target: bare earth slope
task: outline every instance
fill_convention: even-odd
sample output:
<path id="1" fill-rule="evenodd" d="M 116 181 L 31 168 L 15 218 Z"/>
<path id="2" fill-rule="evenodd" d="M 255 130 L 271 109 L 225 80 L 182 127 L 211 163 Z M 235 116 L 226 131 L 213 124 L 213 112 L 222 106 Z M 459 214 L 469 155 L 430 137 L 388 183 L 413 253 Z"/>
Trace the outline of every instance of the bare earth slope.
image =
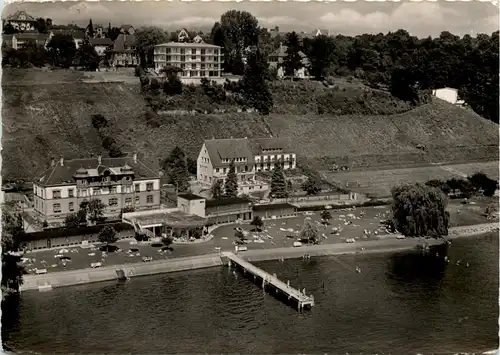
<path id="1" fill-rule="evenodd" d="M 158 129 L 145 121 L 146 107 L 138 84 L 112 83 L 82 83 L 80 73 L 45 73 L 26 71 L 14 75 L 4 70 L 3 79 L 2 135 L 3 157 L 2 172 L 4 179 L 24 178 L 31 180 L 47 167 L 51 158 L 63 155 L 67 158 L 84 157 L 104 151 L 101 145 L 101 138 L 91 124 L 91 114 L 103 114 L 111 124 L 105 134 L 114 137 L 124 152 L 137 151 L 145 162 L 156 168 L 175 146 L 179 144 L 191 157 L 195 158 L 205 138 L 264 137 L 272 133 L 286 138 L 302 160 L 313 162 L 319 170 L 325 170 L 324 162 L 348 155 L 352 166 L 360 169 L 377 168 L 394 165 L 428 165 L 428 161 L 441 162 L 454 161 L 461 162 L 498 160 L 498 126 L 470 112 L 442 102 L 436 102 L 403 114 L 388 116 L 304 116 L 272 115 L 267 118 L 252 114 L 234 114 L 163 117 Z M 422 153 L 416 149 L 416 144 L 425 144 L 428 152 Z"/>
<path id="2" fill-rule="evenodd" d="M 288 140 L 291 146 L 300 147 L 300 155 L 308 159 L 311 163 L 342 161 L 345 156 L 349 156 L 349 165 L 353 168 L 376 168 L 415 165 L 426 165 L 430 162 L 460 162 L 498 160 L 498 125 L 479 116 L 470 110 L 457 107 L 439 100 L 402 114 L 383 116 L 321 116 L 317 115 L 299 116 L 272 115 L 267 120 L 273 132 L 277 135 Z M 427 148 L 424 154 L 416 147 L 421 143 Z"/>

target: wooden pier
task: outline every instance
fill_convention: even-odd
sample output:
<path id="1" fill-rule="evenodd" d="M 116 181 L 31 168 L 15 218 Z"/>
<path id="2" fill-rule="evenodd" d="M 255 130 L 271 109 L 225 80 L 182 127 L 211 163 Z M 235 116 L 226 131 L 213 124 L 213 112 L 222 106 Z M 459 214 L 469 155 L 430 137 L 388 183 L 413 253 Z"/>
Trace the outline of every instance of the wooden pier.
<path id="1" fill-rule="evenodd" d="M 246 276 L 248 273 L 253 276 L 254 281 L 261 281 L 263 289 L 265 290 L 266 286 L 272 288 L 278 296 L 280 295 L 284 296 L 284 298 L 297 304 L 297 309 L 300 311 L 304 309 L 310 309 L 314 304 L 314 297 L 311 295 L 309 296 L 302 292 L 290 286 L 291 285 L 280 280 L 275 276 L 270 274 L 231 252 L 228 252 L 223 254 L 228 260 L 228 265 L 229 267 L 233 266 L 241 268 Z"/>

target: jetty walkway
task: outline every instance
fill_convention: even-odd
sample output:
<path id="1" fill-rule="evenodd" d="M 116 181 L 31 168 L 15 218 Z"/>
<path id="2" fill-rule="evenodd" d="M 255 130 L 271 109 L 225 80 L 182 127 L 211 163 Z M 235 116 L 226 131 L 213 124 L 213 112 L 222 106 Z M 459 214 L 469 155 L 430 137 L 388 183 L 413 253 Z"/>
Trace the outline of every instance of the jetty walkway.
<path id="1" fill-rule="evenodd" d="M 240 267 L 243 271 L 245 275 L 248 273 L 254 276 L 254 280 L 261 279 L 263 290 L 267 286 L 271 287 L 277 295 L 281 294 L 287 299 L 297 304 L 297 310 L 310 309 L 314 304 L 314 298 L 312 295 L 308 296 L 303 292 L 294 288 L 288 283 L 286 283 L 280 280 L 275 276 L 270 274 L 231 252 L 223 252 L 223 256 L 227 258 L 229 267 L 233 265 Z"/>

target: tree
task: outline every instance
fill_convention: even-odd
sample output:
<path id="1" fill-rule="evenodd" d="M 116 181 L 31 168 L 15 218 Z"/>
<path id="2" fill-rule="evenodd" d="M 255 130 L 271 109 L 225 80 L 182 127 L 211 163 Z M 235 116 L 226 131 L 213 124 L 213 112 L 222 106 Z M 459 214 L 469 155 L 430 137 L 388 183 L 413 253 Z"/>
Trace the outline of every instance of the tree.
<path id="1" fill-rule="evenodd" d="M 189 183 L 189 172 L 188 172 L 186 155 L 185 154 L 180 147 L 176 146 L 171 152 L 169 156 L 164 160 L 162 167 L 166 173 L 168 183 L 175 185 L 179 191 L 186 191 L 188 187 Z"/>
<path id="2" fill-rule="evenodd" d="M 106 206 L 101 200 L 97 199 L 92 199 L 89 201 L 85 200 L 80 203 L 80 213 L 85 216 L 86 221 L 91 221 L 89 222 L 95 223 L 103 219 L 104 210 Z"/>
<path id="3" fill-rule="evenodd" d="M 252 221 L 251 224 L 252 225 L 258 230 L 256 231 L 261 231 L 264 224 L 261 217 L 259 216 L 255 216 Z"/>
<path id="4" fill-rule="evenodd" d="M 45 19 L 43 18 L 37 18 L 35 24 L 35 28 L 38 32 L 39 33 L 47 33 L 48 31 L 48 27 Z"/>
<path id="5" fill-rule="evenodd" d="M 258 110 L 259 113 L 263 115 L 268 115 L 273 107 L 273 98 L 267 84 L 266 80 L 269 76 L 268 64 L 265 58 L 258 49 L 255 51 L 251 51 L 248 55 L 247 62 L 241 84 L 244 99 L 248 105 Z"/>
<path id="6" fill-rule="evenodd" d="M 104 243 L 106 244 L 106 248 L 109 244 L 115 243 L 118 240 L 116 230 L 111 226 L 105 226 L 100 232 L 98 236 L 98 238 L 99 242 Z"/>
<path id="7" fill-rule="evenodd" d="M 446 195 L 442 191 L 437 188 L 419 184 L 413 185 L 403 185 L 392 189 L 392 197 L 393 201 L 392 206 L 393 222 L 396 229 L 402 234 L 407 237 L 432 237 L 437 238 L 448 235 L 449 218 L 449 214 L 446 210 L 448 200 Z"/>
<path id="8" fill-rule="evenodd" d="M 332 218 L 331 213 L 327 210 L 323 210 L 321 213 L 321 217 L 325 222 L 325 224 L 328 224 L 329 220 Z"/>
<path id="9" fill-rule="evenodd" d="M 86 224 L 86 220 L 85 215 L 84 215 L 80 213 L 73 213 L 67 215 L 64 220 L 64 226 L 67 228 L 75 228 Z"/>
<path id="10" fill-rule="evenodd" d="M 59 34 L 55 34 L 50 40 L 47 46 L 49 54 L 52 60 L 54 66 L 69 68 L 72 64 L 75 57 L 77 51 L 75 43 L 71 35 Z"/>
<path id="11" fill-rule="evenodd" d="M 222 183 L 221 180 L 217 179 L 216 179 L 213 184 L 211 190 L 213 200 L 214 199 L 218 199 L 222 197 L 223 193 L 222 189 L 223 189 Z"/>
<path id="12" fill-rule="evenodd" d="M 302 58 L 300 54 L 301 48 L 300 41 L 298 36 L 295 32 L 287 33 L 286 43 L 285 41 L 287 47 L 286 52 L 286 56 L 284 57 L 282 65 L 286 76 L 294 77 L 296 72 L 297 71 L 302 68 Z"/>
<path id="13" fill-rule="evenodd" d="M 493 196 L 495 192 L 498 188 L 498 182 L 490 178 L 486 175 L 484 173 L 478 172 L 467 178 L 468 180 L 475 189 L 483 191 L 483 195 L 489 197 Z"/>
<path id="14" fill-rule="evenodd" d="M 280 163 L 278 161 L 275 165 L 271 179 L 271 189 L 270 194 L 275 198 L 284 198 L 288 197 L 287 188 L 285 177 Z"/>
<path id="15" fill-rule="evenodd" d="M 287 183 L 287 193 L 289 197 L 293 192 L 293 186 L 291 180 L 288 180 Z"/>
<path id="16" fill-rule="evenodd" d="M 240 230 L 238 228 L 235 232 L 235 237 L 238 239 L 242 242 L 245 240 L 245 236 L 243 232 Z"/>
<path id="17" fill-rule="evenodd" d="M 78 64 L 83 67 L 87 70 L 94 71 L 98 68 L 101 59 L 89 41 L 85 41 L 79 48 L 77 52 L 77 56 Z"/>
<path id="18" fill-rule="evenodd" d="M 165 31 L 158 27 L 151 26 L 149 27 L 145 27 L 138 29 L 135 35 L 135 46 L 138 52 L 141 59 L 141 66 L 146 68 L 146 67 L 154 65 L 153 60 L 153 51 L 155 45 L 167 42 L 168 36 Z"/>
<path id="19" fill-rule="evenodd" d="M 166 237 L 162 237 L 161 241 L 164 246 L 166 247 L 170 247 L 173 243 L 173 238 L 170 236 L 164 236 Z"/>
<path id="20" fill-rule="evenodd" d="M 258 20 L 248 12 L 244 11 L 231 10 L 224 13 L 221 17 L 220 22 L 216 22 L 213 27 L 211 32 L 211 36 L 214 43 L 223 47 L 224 51 L 224 66 L 225 71 L 235 74 L 242 74 L 241 69 L 242 69 L 241 60 L 244 50 L 248 47 L 257 44 L 259 35 Z"/>
<path id="21" fill-rule="evenodd" d="M 310 63 L 310 72 L 316 80 L 322 80 L 326 75 L 328 70 L 334 61 L 335 45 L 330 37 L 324 35 L 320 35 L 310 40 L 310 45 L 308 53 L 307 52 Z"/>
<path id="22" fill-rule="evenodd" d="M 92 20 L 91 18 L 89 21 L 89 23 L 87 27 L 87 34 L 89 38 L 93 38 L 94 36 L 94 30 Z"/>
<path id="23" fill-rule="evenodd" d="M 321 191 L 321 186 L 319 182 L 316 178 L 308 177 L 308 178 L 302 185 L 302 189 L 309 195 L 316 195 L 320 193 Z"/>
<path id="24" fill-rule="evenodd" d="M 177 95 L 182 94 L 183 90 L 183 85 L 178 75 L 179 72 L 182 72 L 182 69 L 174 66 L 169 66 L 161 69 L 160 72 L 166 74 L 167 81 L 166 79 L 163 85 L 163 90 L 166 95 Z"/>
<path id="25" fill-rule="evenodd" d="M 125 207 L 121 209 L 120 216 L 120 220 L 125 212 L 126 213 L 135 212 L 135 208 L 131 206 L 125 206 Z"/>
<path id="26" fill-rule="evenodd" d="M 407 69 L 402 67 L 397 67 L 399 68 L 394 69 L 391 76 L 390 89 L 391 94 L 396 97 L 404 101 L 408 101 L 415 105 L 418 102 L 419 96 L 418 94 L 419 86 L 418 82 L 414 76 L 412 72 Z"/>
<path id="27" fill-rule="evenodd" d="M 317 229 L 314 225 L 309 222 L 306 222 L 299 235 L 300 239 L 300 240 L 304 241 L 308 243 L 317 244 L 321 241 L 319 233 Z"/>
<path id="28" fill-rule="evenodd" d="M 233 159 L 230 163 L 229 168 L 224 187 L 225 193 L 225 197 L 229 198 L 233 197 L 237 197 L 238 193 L 238 183 L 234 161 Z"/>
<path id="29" fill-rule="evenodd" d="M 2 280 L 1 282 L 3 298 L 10 293 L 18 292 L 23 282 L 23 275 L 25 272 L 24 266 L 19 265 L 21 258 L 11 253 L 18 251 L 24 234 L 23 217 L 18 213 L 11 213 L 5 209 L 2 212 L 2 231 L 1 235 L 2 249 Z"/>
<path id="30" fill-rule="evenodd" d="M 116 27 L 112 27 L 111 29 L 111 24 L 109 24 L 109 26 L 107 36 L 109 38 L 114 42 L 117 39 L 121 32 L 120 28 Z"/>
<path id="31" fill-rule="evenodd" d="M 9 23 L 5 23 L 3 27 L 3 34 L 14 34 L 20 32 L 17 29 L 12 26 L 13 25 Z"/>

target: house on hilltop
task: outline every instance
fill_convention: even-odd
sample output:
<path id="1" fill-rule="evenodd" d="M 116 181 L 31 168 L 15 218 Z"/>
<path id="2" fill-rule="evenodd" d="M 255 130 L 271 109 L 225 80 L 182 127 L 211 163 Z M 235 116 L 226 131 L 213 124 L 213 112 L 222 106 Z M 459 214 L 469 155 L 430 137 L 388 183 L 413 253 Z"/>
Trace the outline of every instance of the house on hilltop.
<path id="1" fill-rule="evenodd" d="M 120 26 L 120 33 L 124 35 L 135 35 L 135 28 L 131 25 L 125 24 Z"/>
<path id="2" fill-rule="evenodd" d="M 465 105 L 465 101 L 463 100 L 459 100 L 458 90 L 453 88 L 446 87 L 444 88 L 437 89 L 432 91 L 432 95 L 440 99 L 448 102 L 454 105 L 460 106 L 464 106 Z"/>
<path id="3" fill-rule="evenodd" d="M 197 180 L 203 187 L 210 188 L 218 179 L 223 185 L 225 183 L 231 162 L 234 162 L 238 183 L 238 190 L 239 194 L 249 194 L 254 192 L 265 191 L 269 188 L 267 183 L 256 178 L 256 172 L 263 171 L 269 171 L 273 169 L 275 164 L 279 163 L 284 170 L 296 169 L 296 157 L 295 153 L 290 152 L 281 141 L 273 138 L 261 138 L 257 139 L 239 138 L 231 138 L 229 139 L 217 139 L 205 140 L 198 157 L 197 162 Z"/>
<path id="4" fill-rule="evenodd" d="M 280 43 L 280 47 L 273 52 L 269 56 L 269 68 L 277 70 L 279 79 L 280 78 L 284 77 L 285 73 L 282 66 L 284 59 L 287 55 L 286 50 L 287 52 L 287 46 L 285 46 Z M 310 64 L 310 62 L 306 55 L 301 51 L 298 52 L 302 59 L 301 62 L 303 66 L 300 69 L 296 70 L 294 76 L 298 78 L 304 78 L 309 75 L 307 69 Z"/>
<path id="5" fill-rule="evenodd" d="M 34 209 L 39 218 L 53 225 L 61 224 L 66 216 L 77 212 L 82 201 L 98 199 L 105 205 L 104 216 L 109 218 L 118 217 L 123 209 L 127 207 L 139 210 L 159 208 L 160 204 L 160 175 L 145 165 L 138 158 L 136 153 L 132 156 L 120 158 L 104 158 L 100 156 L 96 158 L 66 160 L 62 158 L 57 162 L 53 160 L 50 167 L 33 183 L 34 203 Z"/>
<path id="6" fill-rule="evenodd" d="M 15 33 L 17 34 L 2 35 L 2 45 L 17 50 L 21 49 L 25 46 L 31 43 L 37 46 L 41 46 L 46 47 L 49 39 L 49 34 L 33 33 Z"/>
<path id="7" fill-rule="evenodd" d="M 106 52 L 106 51 L 110 50 L 113 46 L 113 42 L 108 38 L 92 38 L 88 40 L 91 45 L 96 51 L 99 56 L 104 56 Z"/>
<path id="8" fill-rule="evenodd" d="M 135 66 L 139 64 L 139 58 L 135 46 L 135 35 L 120 34 L 114 42 L 113 47 L 109 52 L 110 56 L 110 65 L 116 67 L 120 67 Z"/>
<path id="9" fill-rule="evenodd" d="M 36 31 L 36 24 L 37 22 L 35 18 L 27 13 L 27 12 L 23 10 L 19 10 L 5 19 L 5 24 L 9 24 L 15 29 L 22 32 L 29 32 Z"/>

